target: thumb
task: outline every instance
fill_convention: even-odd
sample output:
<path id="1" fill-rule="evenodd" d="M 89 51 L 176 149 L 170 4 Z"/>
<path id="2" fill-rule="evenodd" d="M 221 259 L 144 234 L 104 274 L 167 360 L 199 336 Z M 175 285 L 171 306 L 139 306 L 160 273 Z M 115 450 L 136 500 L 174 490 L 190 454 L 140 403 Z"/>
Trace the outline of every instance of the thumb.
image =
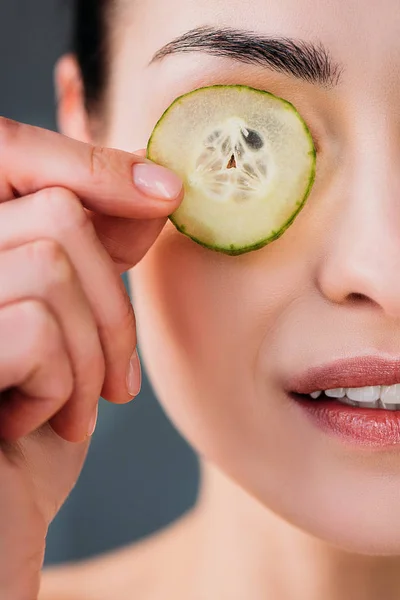
<path id="1" fill-rule="evenodd" d="M 0 118 L 0 202 L 12 199 L 15 195 L 24 196 L 29 195 L 47 187 L 65 187 L 77 195 L 85 208 L 100 214 L 131 219 L 150 219 L 166 217 L 177 208 L 183 196 L 182 181 L 171 171 L 155 164 L 141 156 L 121 151 L 83 143 L 54 132 Z"/>
<path id="2" fill-rule="evenodd" d="M 91 218 L 95 228 L 97 236 L 116 265 L 117 273 L 122 274 L 134 266 L 142 259 L 153 244 L 161 232 L 167 220 L 166 218 L 151 219 L 147 220 L 123 219 L 115 217 L 109 217 L 102 215 L 92 213 Z"/>
<path id="3" fill-rule="evenodd" d="M 167 220 L 166 218 L 151 219 L 123 219 L 116 217 L 110 217 L 96 213 L 91 213 L 91 218 L 95 228 L 98 237 L 116 265 L 117 271 L 121 274 L 127 271 L 138 263 L 142 259 L 158 237 L 165 225 Z M 134 152 L 136 156 L 145 157 L 147 152 L 144 148 Z"/>

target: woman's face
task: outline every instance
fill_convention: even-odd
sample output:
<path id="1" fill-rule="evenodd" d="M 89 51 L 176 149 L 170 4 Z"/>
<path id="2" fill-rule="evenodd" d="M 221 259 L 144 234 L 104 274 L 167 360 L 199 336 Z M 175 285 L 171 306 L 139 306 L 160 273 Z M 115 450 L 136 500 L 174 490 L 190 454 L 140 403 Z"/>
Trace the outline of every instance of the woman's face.
<path id="1" fill-rule="evenodd" d="M 316 183 L 303 211 L 281 238 L 265 248 L 239 257 L 230 257 L 199 247 L 168 224 L 154 247 L 131 275 L 143 357 L 156 392 L 168 414 L 195 448 L 269 508 L 310 533 L 345 548 L 366 553 L 400 553 L 400 448 L 362 444 L 350 437 L 324 431 L 287 392 L 288 380 L 310 368 L 340 359 L 366 355 L 400 357 L 400 6 L 397 0 L 371 2 L 328 0 L 152 0 L 123 2 L 115 31 L 112 77 L 109 93 L 110 127 L 106 144 L 131 151 L 144 147 L 158 118 L 177 96 L 201 86 L 216 84 L 245 84 L 271 92 L 292 102 L 309 125 L 318 150 Z M 219 57 L 204 32 L 197 35 L 202 41 L 196 52 L 174 52 L 148 65 L 155 54 L 168 43 L 190 31 L 203 26 L 255 33 L 262 37 L 284 37 L 325 48 L 330 57 L 332 78 L 320 74 L 308 79 L 268 68 L 267 62 L 243 62 L 245 54 Z"/>

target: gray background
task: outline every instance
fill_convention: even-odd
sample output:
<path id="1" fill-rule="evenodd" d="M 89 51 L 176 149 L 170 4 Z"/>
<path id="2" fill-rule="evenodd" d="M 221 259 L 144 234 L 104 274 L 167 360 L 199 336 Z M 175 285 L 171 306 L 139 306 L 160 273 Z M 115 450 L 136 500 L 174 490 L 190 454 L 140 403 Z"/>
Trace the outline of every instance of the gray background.
<path id="1" fill-rule="evenodd" d="M 147 535 L 175 519 L 192 505 L 196 497 L 198 482 L 198 467 L 196 457 L 164 416 L 151 390 L 149 383 L 145 378 L 142 393 L 136 401 L 124 407 L 116 407 L 101 401 L 98 429 L 94 437 L 86 465 L 77 486 L 52 526 L 48 538 L 46 562 L 51 563 L 79 559 L 118 547 Z M 70 15 L 68 0 L 0 0 L 0 114 L 20 121 L 55 129 L 52 70 L 57 57 L 69 47 Z"/>

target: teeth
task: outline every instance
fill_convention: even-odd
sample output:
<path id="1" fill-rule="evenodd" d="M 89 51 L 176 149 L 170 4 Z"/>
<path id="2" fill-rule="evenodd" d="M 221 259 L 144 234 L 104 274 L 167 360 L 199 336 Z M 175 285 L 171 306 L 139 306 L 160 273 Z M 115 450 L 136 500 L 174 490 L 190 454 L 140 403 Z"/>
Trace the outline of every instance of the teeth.
<path id="1" fill-rule="evenodd" d="M 400 385 L 396 384 L 391 386 L 382 386 L 381 391 L 380 397 L 383 404 L 387 405 L 400 403 Z"/>
<path id="2" fill-rule="evenodd" d="M 353 388 L 346 388 L 346 395 L 349 399 L 363 403 L 367 403 L 376 402 L 380 397 L 380 386 L 367 386 L 369 387 Z"/>
<path id="3" fill-rule="evenodd" d="M 350 399 L 346 396 L 344 396 L 340 401 L 341 403 L 352 406 L 357 407 L 361 406 L 361 402 L 357 402 Z M 365 406 L 364 403 L 362 406 Z"/>
<path id="4" fill-rule="evenodd" d="M 325 390 L 325 395 L 329 397 L 338 398 L 342 398 L 346 395 L 346 391 L 345 388 L 337 388 L 333 389 Z"/>
<path id="5" fill-rule="evenodd" d="M 328 397 L 337 399 L 341 402 L 353 406 L 360 406 L 364 408 L 380 408 L 390 410 L 400 410 L 400 384 L 395 384 L 391 386 L 368 386 L 356 388 L 338 388 L 330 389 L 323 391 L 315 391 L 309 395 L 315 400 L 323 393 Z"/>

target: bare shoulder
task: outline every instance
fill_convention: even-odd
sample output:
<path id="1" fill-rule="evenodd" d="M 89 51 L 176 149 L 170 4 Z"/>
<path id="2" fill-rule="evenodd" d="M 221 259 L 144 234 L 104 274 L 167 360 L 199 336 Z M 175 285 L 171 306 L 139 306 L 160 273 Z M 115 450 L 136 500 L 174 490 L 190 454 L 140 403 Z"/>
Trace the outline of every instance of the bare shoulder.
<path id="1" fill-rule="evenodd" d="M 167 592 L 173 593 L 176 591 L 171 588 L 179 578 L 179 573 L 187 555 L 183 541 L 186 530 L 190 528 L 190 514 L 188 516 L 161 532 L 145 540 L 117 551 L 82 562 L 48 569 L 43 572 L 41 591 L 38 600 L 116 600 L 130 600 L 134 597 L 143 600 L 157 600 Z"/>

